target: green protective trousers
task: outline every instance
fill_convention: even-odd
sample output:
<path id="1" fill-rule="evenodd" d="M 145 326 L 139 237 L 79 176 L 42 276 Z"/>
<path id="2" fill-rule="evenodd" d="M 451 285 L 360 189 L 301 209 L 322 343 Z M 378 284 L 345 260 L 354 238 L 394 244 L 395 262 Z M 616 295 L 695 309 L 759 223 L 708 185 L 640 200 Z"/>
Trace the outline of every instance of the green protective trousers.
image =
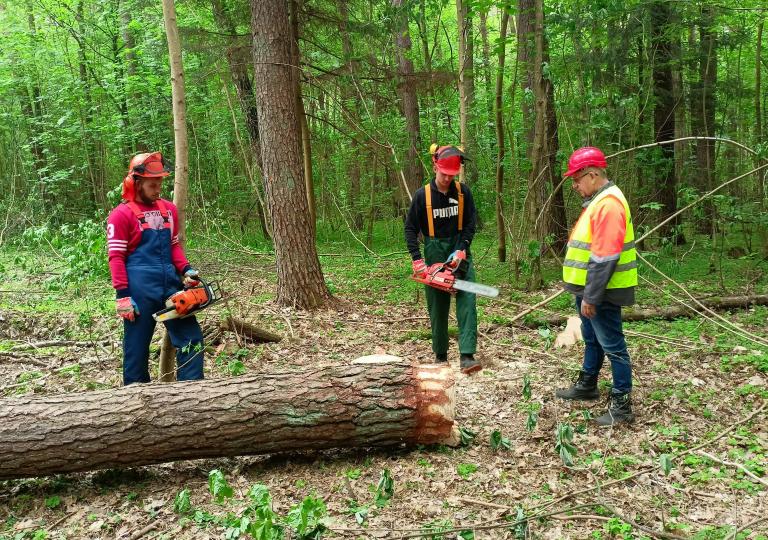
<path id="1" fill-rule="evenodd" d="M 432 339 L 432 349 L 435 354 L 442 354 L 447 353 L 449 347 L 448 322 L 451 298 L 450 294 L 425 285 L 425 292 L 431 325 Z M 476 353 L 477 335 L 477 320 L 476 295 L 459 290 L 456 295 L 456 313 L 459 329 L 459 354 L 472 354 Z M 445 262 L 454 250 L 459 238 L 433 238 L 425 237 L 425 263 L 429 265 L 439 262 Z M 468 271 L 462 279 L 468 281 L 475 281 L 475 271 L 471 255 L 467 250 Z"/>

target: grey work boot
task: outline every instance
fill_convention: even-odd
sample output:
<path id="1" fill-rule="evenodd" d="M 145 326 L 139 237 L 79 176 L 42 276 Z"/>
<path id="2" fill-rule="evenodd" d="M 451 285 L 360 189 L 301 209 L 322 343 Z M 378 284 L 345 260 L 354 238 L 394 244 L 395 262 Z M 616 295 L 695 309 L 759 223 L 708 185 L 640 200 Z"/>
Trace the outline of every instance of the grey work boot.
<path id="1" fill-rule="evenodd" d="M 470 375 L 482 369 L 480 362 L 475 359 L 473 354 L 460 354 L 460 368 L 463 373 L 467 375 Z"/>
<path id="2" fill-rule="evenodd" d="M 447 353 L 436 353 L 435 356 L 435 362 L 436 364 L 440 364 L 447 363 Z"/>
<path id="3" fill-rule="evenodd" d="M 635 417 L 632 411 L 630 395 L 628 392 L 624 394 L 612 394 L 610 398 L 609 408 L 605 414 L 595 419 L 596 423 L 601 426 L 611 426 L 624 423 L 632 423 Z"/>
<path id="4" fill-rule="evenodd" d="M 597 388 L 597 384 L 598 374 L 591 375 L 582 370 L 576 382 L 570 387 L 566 389 L 560 389 L 556 390 L 556 397 L 569 400 L 595 400 L 599 398 L 599 392 Z"/>

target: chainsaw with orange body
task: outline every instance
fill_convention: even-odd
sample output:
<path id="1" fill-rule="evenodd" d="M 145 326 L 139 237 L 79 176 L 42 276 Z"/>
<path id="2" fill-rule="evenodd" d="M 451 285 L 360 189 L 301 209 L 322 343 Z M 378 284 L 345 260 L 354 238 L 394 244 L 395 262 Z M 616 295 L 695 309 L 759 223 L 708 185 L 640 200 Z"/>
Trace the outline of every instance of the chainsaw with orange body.
<path id="1" fill-rule="evenodd" d="M 179 291 L 170 296 L 166 301 L 165 308 L 153 314 L 153 317 L 156 321 L 161 322 L 173 319 L 189 317 L 208 307 L 222 298 L 220 287 L 217 282 L 207 282 L 201 279 L 199 285 Z"/>

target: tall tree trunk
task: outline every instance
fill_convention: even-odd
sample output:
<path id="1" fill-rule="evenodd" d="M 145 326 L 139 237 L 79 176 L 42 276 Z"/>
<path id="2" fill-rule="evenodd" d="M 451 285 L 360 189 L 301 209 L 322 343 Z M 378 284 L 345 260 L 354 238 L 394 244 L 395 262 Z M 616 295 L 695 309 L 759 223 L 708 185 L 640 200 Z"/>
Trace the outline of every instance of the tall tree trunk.
<path id="1" fill-rule="evenodd" d="M 181 44 L 179 37 L 174 0 L 162 0 L 165 27 L 169 53 L 172 97 L 175 155 L 174 194 L 173 201 L 177 208 L 178 216 L 178 223 L 174 224 L 180 243 L 183 247 L 186 238 L 185 221 L 188 187 L 189 166 L 188 161 L 188 143 L 186 119 L 184 72 L 182 60 Z M 175 380 L 175 373 L 174 362 L 175 350 L 171 343 L 169 335 L 166 331 L 161 351 L 159 366 L 161 381 L 168 382 Z"/>
<path id="2" fill-rule="evenodd" d="M 456 0 L 457 17 L 459 37 L 458 41 L 459 71 L 458 79 L 460 119 L 460 145 L 469 156 L 475 157 L 460 169 L 460 181 L 473 185 L 477 178 L 477 161 L 474 152 L 474 143 L 471 131 L 471 117 L 474 101 L 474 52 L 473 23 L 472 18 L 468 11 L 467 0 Z"/>
<path id="3" fill-rule="evenodd" d="M 47 211 L 47 185 L 43 175 L 47 161 L 42 142 L 44 138 L 45 126 L 42 109 L 43 103 L 39 82 L 39 77 L 36 64 L 33 63 L 33 72 L 30 77 L 29 93 L 25 102 L 29 104 L 26 108 L 29 113 L 27 117 L 30 129 L 31 150 L 33 161 L 33 165 L 38 184 L 43 213 Z M 37 29 L 35 15 L 32 2 L 28 0 L 25 5 L 27 10 L 28 33 L 32 50 L 37 50 L 38 44 Z"/>
<path id="4" fill-rule="evenodd" d="M 233 42 L 227 47 L 226 56 L 232 79 L 249 138 L 249 155 L 245 157 L 246 165 L 249 169 L 249 174 L 253 176 L 253 163 L 258 169 L 260 178 L 262 169 L 257 109 L 252 80 L 248 70 L 250 48 L 245 48 Z M 236 26 L 231 15 L 226 9 L 221 0 L 212 0 L 212 10 L 215 21 L 221 33 L 234 37 L 237 33 Z M 252 203 L 257 212 L 257 218 L 265 238 L 271 240 L 272 236 L 267 225 L 266 209 L 263 204 L 260 191 L 253 194 L 256 200 Z M 254 191 L 259 190 L 259 186 L 254 183 Z"/>
<path id="5" fill-rule="evenodd" d="M 341 79 L 341 86 L 342 102 L 344 106 L 352 115 L 356 119 L 360 118 L 358 103 L 357 87 L 356 83 L 358 63 L 355 59 L 352 43 L 347 29 L 348 13 L 348 0 L 338 0 L 339 18 L 339 31 L 342 42 L 343 59 L 347 69 L 348 77 Z M 363 226 L 363 215 L 361 209 L 361 155 L 363 151 L 356 137 L 350 142 L 351 146 L 350 158 L 347 164 L 347 172 L 350 182 L 347 205 L 351 214 L 351 225 L 356 230 L 361 230 Z"/>
<path id="6" fill-rule="evenodd" d="M 673 44 L 671 40 L 672 30 L 670 26 L 671 13 L 669 4 L 664 1 L 656 1 L 651 6 L 651 41 L 653 65 L 654 124 L 655 142 L 672 140 L 675 135 L 675 105 L 672 72 L 672 59 Z M 663 220 L 677 211 L 677 189 L 675 178 L 674 144 L 668 144 L 658 147 L 665 159 L 652 170 L 652 175 L 647 179 L 651 182 L 650 187 L 655 187 L 658 201 L 662 206 L 659 219 Z M 675 234 L 677 221 L 673 220 L 660 229 L 660 234 L 670 239 Z"/>
<path id="7" fill-rule="evenodd" d="M 422 165 L 419 159 L 419 151 L 422 147 L 420 132 L 419 109 L 418 100 L 414 78 L 414 66 L 410 58 L 411 50 L 411 42 L 407 7 L 403 5 L 403 0 L 391 0 L 391 5 L 395 11 L 394 32 L 395 45 L 398 63 L 398 79 L 397 88 L 401 103 L 403 114 L 405 118 L 409 139 L 409 144 L 403 168 L 409 198 L 413 196 L 416 190 L 421 186 L 423 178 Z"/>
<path id="8" fill-rule="evenodd" d="M 698 68 L 699 78 L 691 90 L 691 118 L 693 135 L 708 137 L 714 136 L 715 130 L 714 122 L 715 118 L 715 86 L 717 78 L 717 40 L 714 28 L 714 7 L 704 4 L 701 8 L 701 16 L 699 28 L 699 41 Z M 697 140 L 696 145 L 698 187 L 701 192 L 706 192 L 712 189 L 714 184 L 715 160 L 715 146 L 714 141 L 706 140 Z M 703 202 L 704 215 L 699 231 L 708 233 L 714 242 L 717 236 L 716 232 L 715 209 L 710 198 Z"/>
<path id="9" fill-rule="evenodd" d="M 496 219 L 498 246 L 498 259 L 501 263 L 506 261 L 506 234 L 504 212 L 504 164 L 505 148 L 504 133 L 503 100 L 504 72 L 506 52 L 506 40 L 507 28 L 510 16 L 508 9 L 503 9 L 501 24 L 499 32 L 499 43 L 498 64 L 495 89 L 495 117 L 497 148 L 496 173 Z"/>
<path id="10" fill-rule="evenodd" d="M 272 220 L 278 278 L 278 291 L 277 300 L 280 304 L 307 309 L 317 308 L 330 298 L 318 259 L 304 180 L 300 135 L 300 125 L 296 103 L 297 68 L 293 68 L 291 51 L 292 41 L 287 6 L 282 2 L 267 2 L 251 0 L 252 18 L 254 74 L 259 124 L 262 143 L 262 159 L 267 198 Z"/>
<path id="11" fill-rule="evenodd" d="M 758 144 L 762 142 L 762 121 L 761 98 L 761 78 L 762 48 L 764 21 L 762 18 L 758 24 L 756 45 L 755 64 L 755 140 Z M 766 209 L 766 198 L 765 185 L 766 171 L 760 171 L 756 177 L 758 191 L 759 203 L 759 207 L 763 215 L 765 215 Z M 758 226 L 758 235 L 763 257 L 768 259 L 768 227 L 764 226 Z M 756 167 L 763 163 L 759 160 L 757 160 Z"/>
<path id="12" fill-rule="evenodd" d="M 491 119 L 495 117 L 494 107 L 493 86 L 495 82 L 492 77 L 490 59 L 490 45 L 488 31 L 488 11 L 481 9 L 479 12 L 480 26 L 480 31 L 482 43 L 482 67 L 484 79 L 487 113 L 487 121 L 483 124 L 491 125 Z"/>
<path id="13" fill-rule="evenodd" d="M 450 368 L 390 361 L 362 358 L 347 366 L 317 367 L 303 373 L 265 373 L 249 377 L 181 382 L 167 385 L 133 385 L 113 390 L 46 396 L 0 399 L 0 480 L 150 464 L 189 459 L 318 449 L 427 444 L 459 444 L 459 432 L 454 419 L 455 385 Z"/>
<path id="14" fill-rule="evenodd" d="M 552 160 L 555 156 L 551 155 L 549 146 L 553 140 L 549 130 L 552 124 L 548 117 L 548 85 L 550 81 L 544 77 L 543 67 L 546 56 L 546 45 L 544 33 L 544 18 L 542 0 L 518 0 L 518 60 L 523 66 L 527 75 L 523 77 L 523 89 L 529 88 L 533 96 L 533 112 L 523 99 L 523 113 L 534 120 L 529 124 L 531 128 L 527 135 L 530 141 L 528 151 L 531 167 L 528 178 L 528 190 L 524 213 L 526 227 L 530 227 L 525 234 L 527 250 L 531 272 L 528 285 L 529 289 L 539 289 L 543 283 L 541 272 L 541 259 L 550 219 L 549 209 L 545 208 L 547 185 L 552 183 Z"/>
<path id="15" fill-rule="evenodd" d="M 552 245 L 556 252 L 563 251 L 567 242 L 569 226 L 566 216 L 561 174 L 558 160 L 559 144 L 558 122 L 555 108 L 554 87 L 550 76 L 544 76 L 542 81 L 546 95 L 546 136 L 547 142 L 546 163 L 548 167 L 546 173 L 551 194 L 549 204 L 543 210 L 546 221 L 546 235 L 552 238 Z M 550 62 L 547 39 L 543 29 L 544 16 L 542 3 L 542 67 Z"/>

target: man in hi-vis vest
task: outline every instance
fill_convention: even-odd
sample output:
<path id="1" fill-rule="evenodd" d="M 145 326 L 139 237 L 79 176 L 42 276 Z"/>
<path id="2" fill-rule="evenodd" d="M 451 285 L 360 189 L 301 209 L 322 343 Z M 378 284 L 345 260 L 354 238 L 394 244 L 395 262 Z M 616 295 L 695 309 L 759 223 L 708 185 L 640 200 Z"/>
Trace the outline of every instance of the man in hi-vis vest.
<path id="1" fill-rule="evenodd" d="M 434 146 L 430 149 L 435 177 L 429 184 L 417 190 L 413 197 L 405 224 L 405 239 L 412 258 L 413 275 L 425 274 L 428 265 L 440 262 L 450 262 L 456 260 L 466 260 L 466 275 L 456 277 L 474 282 L 475 274 L 470 248 L 476 230 L 476 209 L 471 192 L 467 186 L 453 179 L 459 172 L 466 155 L 456 146 Z M 456 294 L 456 312 L 459 328 L 460 369 L 467 375 L 481 370 L 482 366 L 474 357 L 477 339 L 477 315 L 475 294 L 459 290 Z M 448 323 L 451 294 L 425 285 L 425 292 L 432 330 L 432 347 L 437 363 L 446 363 L 449 344 Z M 418 238 L 419 233 L 423 234 L 426 263 L 421 255 Z"/>
<path id="2" fill-rule="evenodd" d="M 556 397 L 572 400 L 596 400 L 599 396 L 597 385 L 599 373 L 606 355 L 611 363 L 613 385 L 608 411 L 595 420 L 600 425 L 607 426 L 634 421 L 630 398 L 632 386 L 631 363 L 622 328 L 621 306 L 634 305 L 637 280 L 637 268 L 632 219 L 629 206 L 621 190 L 606 177 L 607 162 L 604 153 L 595 147 L 585 147 L 575 151 L 569 159 L 566 176 L 572 178 L 574 188 L 584 199 L 582 213 L 570 235 L 563 267 L 563 278 L 566 290 L 574 294 L 582 323 L 581 330 L 586 345 L 582 369 L 577 380 L 570 388 L 557 390 Z"/>

